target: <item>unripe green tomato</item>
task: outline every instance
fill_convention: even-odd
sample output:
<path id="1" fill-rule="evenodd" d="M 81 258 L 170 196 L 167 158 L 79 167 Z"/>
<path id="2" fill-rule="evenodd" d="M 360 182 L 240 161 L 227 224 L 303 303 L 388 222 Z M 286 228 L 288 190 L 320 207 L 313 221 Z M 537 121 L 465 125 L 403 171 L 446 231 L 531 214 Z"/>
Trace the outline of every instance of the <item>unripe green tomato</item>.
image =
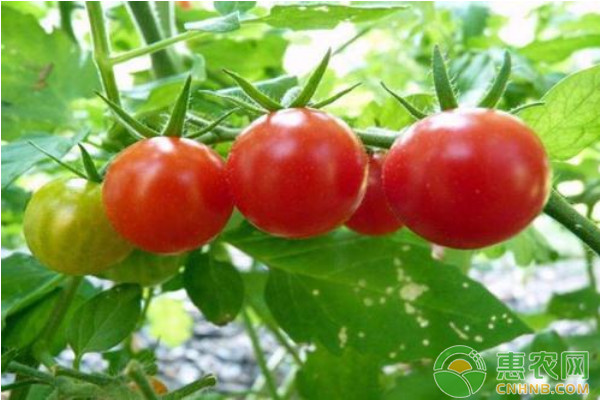
<path id="1" fill-rule="evenodd" d="M 151 253 L 136 249 L 126 258 L 102 273 L 99 277 L 119 283 L 135 283 L 144 286 L 153 286 L 164 282 L 176 274 L 185 261 L 186 254 L 168 255 L 160 255 Z"/>
<path id="2" fill-rule="evenodd" d="M 125 258 L 134 248 L 112 228 L 103 208 L 101 184 L 79 179 L 59 179 L 46 184 L 33 195 L 25 210 L 23 228 L 26 241 L 33 255 L 43 264 L 49 268 L 58 272 L 71 275 L 97 274 Z"/>

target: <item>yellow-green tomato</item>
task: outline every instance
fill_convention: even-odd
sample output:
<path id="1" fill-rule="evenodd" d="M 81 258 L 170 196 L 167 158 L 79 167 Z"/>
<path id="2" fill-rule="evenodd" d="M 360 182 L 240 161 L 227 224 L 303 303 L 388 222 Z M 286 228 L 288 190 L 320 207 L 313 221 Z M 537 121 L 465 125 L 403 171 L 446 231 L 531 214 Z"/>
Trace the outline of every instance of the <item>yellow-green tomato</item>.
<path id="1" fill-rule="evenodd" d="M 185 254 L 171 255 L 160 255 L 151 253 L 136 249 L 126 258 L 102 273 L 99 277 L 121 283 L 135 283 L 144 286 L 153 286 L 164 282 L 176 274 L 185 261 Z"/>
<path id="2" fill-rule="evenodd" d="M 125 258 L 134 248 L 112 228 L 103 207 L 101 185 L 81 179 L 58 179 L 45 185 L 33 195 L 25 211 L 23 227 L 26 241 L 33 255 L 43 264 L 49 268 L 58 272 L 71 275 L 97 274 Z"/>

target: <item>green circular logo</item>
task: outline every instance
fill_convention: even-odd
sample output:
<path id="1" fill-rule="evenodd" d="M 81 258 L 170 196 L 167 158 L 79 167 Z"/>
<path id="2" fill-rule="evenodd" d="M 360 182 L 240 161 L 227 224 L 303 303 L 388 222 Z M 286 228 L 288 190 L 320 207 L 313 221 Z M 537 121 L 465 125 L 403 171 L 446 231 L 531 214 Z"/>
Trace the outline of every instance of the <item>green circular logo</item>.
<path id="1" fill-rule="evenodd" d="M 458 345 L 447 348 L 437 358 L 434 364 L 433 371 L 434 380 L 441 391 L 450 396 L 456 398 L 465 398 L 479 391 L 483 385 L 486 375 L 486 367 L 482 357 L 477 351 L 468 346 L 462 345 Z"/>

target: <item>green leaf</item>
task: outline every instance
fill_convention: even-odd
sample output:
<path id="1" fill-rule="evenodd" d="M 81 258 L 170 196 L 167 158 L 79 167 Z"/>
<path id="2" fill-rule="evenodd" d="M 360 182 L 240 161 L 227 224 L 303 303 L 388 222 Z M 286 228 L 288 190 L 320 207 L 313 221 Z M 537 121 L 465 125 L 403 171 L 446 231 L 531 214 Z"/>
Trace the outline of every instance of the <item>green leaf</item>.
<path id="1" fill-rule="evenodd" d="M 563 79 L 547 92 L 541 100 L 545 102 L 545 105 L 533 108 L 527 108 L 518 114 L 541 138 L 551 158 L 562 160 L 568 159 L 576 155 L 586 147 L 600 140 L 600 119 L 597 112 L 600 108 L 600 66 L 595 66 L 590 68 L 577 72 Z"/>
<path id="2" fill-rule="evenodd" d="M 600 294 L 591 287 L 581 289 L 570 292 L 558 294 L 554 294 L 548 303 L 547 312 L 561 319 L 583 319 L 595 316 L 600 305 Z"/>
<path id="3" fill-rule="evenodd" d="M 192 79 L 191 75 L 189 75 L 186 80 L 175 103 L 174 107 L 167 123 L 162 130 L 161 135 L 166 136 L 170 136 L 181 137 L 183 133 L 188 106 L 190 95 L 190 91 Z"/>
<path id="4" fill-rule="evenodd" d="M 239 29 L 240 27 L 239 13 L 236 11 L 224 16 L 212 18 L 194 22 L 188 22 L 184 24 L 185 29 L 191 31 L 198 31 L 220 33 L 230 32 Z"/>
<path id="5" fill-rule="evenodd" d="M 567 58 L 577 51 L 588 48 L 600 48 L 600 34 L 582 34 L 577 36 L 567 37 L 559 37 L 544 41 L 535 41 L 519 50 L 521 54 L 535 61 L 545 61 L 551 63 L 559 62 Z"/>
<path id="6" fill-rule="evenodd" d="M 209 321 L 217 325 L 224 325 L 232 321 L 240 312 L 244 296 L 243 282 L 240 274 L 227 258 L 217 259 L 214 254 L 203 253 L 196 251 L 190 255 L 186 264 L 184 275 L 184 287 L 189 297 Z"/>
<path id="7" fill-rule="evenodd" d="M 91 97 L 94 90 L 100 89 L 96 71 L 89 53 L 83 51 L 61 30 L 55 30 L 49 33 L 45 32 L 33 15 L 24 14 L 11 7 L 6 7 L 4 2 L 2 8 L 2 137 L 3 141 L 13 140 L 32 131 L 42 131 L 53 132 L 59 127 L 69 125 L 74 121 L 75 113 L 72 112 L 71 101 L 83 97 Z"/>
<path id="8" fill-rule="evenodd" d="M 447 110 L 457 108 L 458 104 L 454 91 L 451 84 L 447 69 L 446 64 L 438 46 L 434 46 L 432 66 L 433 76 L 435 89 L 441 110 Z"/>
<path id="9" fill-rule="evenodd" d="M 315 70 L 311 75 L 307 82 L 301 91 L 295 99 L 290 105 L 290 108 L 300 107 L 304 107 L 310 101 L 317 89 L 319 84 L 320 83 L 327 68 L 331 55 L 331 49 L 328 49 L 325 55 Z"/>
<path id="10" fill-rule="evenodd" d="M 360 23 L 374 21 L 393 14 L 406 8 L 406 6 L 350 6 L 334 4 L 305 3 L 300 5 L 276 5 L 271 8 L 270 14 L 255 21 L 266 23 L 277 28 L 288 28 L 294 30 L 327 29 L 332 29 L 342 22 Z"/>
<path id="11" fill-rule="evenodd" d="M 1 272 L 2 276 L 1 283 L 1 294 L 2 320 L 4 323 L 5 318 L 32 304 L 57 288 L 60 283 L 66 278 L 49 270 L 43 266 L 34 258 L 26 254 L 20 253 L 14 253 L 8 257 L 2 259 L 2 265 Z"/>
<path id="12" fill-rule="evenodd" d="M 95 296 L 77 309 L 67 332 L 69 343 L 76 354 L 81 355 L 88 352 L 108 350 L 123 340 L 135 329 L 141 313 L 141 288 L 137 285 L 124 284 L 116 286 Z"/>
<path id="13" fill-rule="evenodd" d="M 297 382 L 298 390 L 302 397 L 311 400 L 327 400 L 334 399 L 357 400 L 376 400 L 381 398 L 382 390 L 379 383 L 381 374 L 377 360 L 372 357 L 348 350 L 338 357 L 319 347 L 316 351 L 308 353 L 306 361 L 297 374 Z"/>
<path id="14" fill-rule="evenodd" d="M 283 64 L 282 62 L 289 42 L 279 33 L 271 32 L 257 38 L 249 37 L 238 37 L 234 38 L 223 37 L 218 40 L 192 41 L 188 43 L 190 50 L 203 56 L 206 63 L 206 68 L 209 73 L 218 74 L 225 68 L 234 68 L 237 73 L 252 81 L 263 80 L 284 74 Z"/>
<path id="15" fill-rule="evenodd" d="M 478 349 L 488 348 L 512 339 L 530 330 L 503 304 L 478 283 L 467 278 L 456 268 L 431 259 L 429 247 L 416 245 L 404 236 L 380 238 L 359 236 L 343 230 L 314 239 L 292 241 L 269 237 L 245 225 L 226 235 L 224 240 L 271 268 L 266 290 L 266 299 L 273 315 L 285 331 L 296 341 L 322 343 L 329 351 L 338 352 L 351 348 L 374 355 L 389 363 L 437 356 L 442 349 L 462 342 Z"/>
<path id="16" fill-rule="evenodd" d="M 238 11 L 241 13 L 248 11 L 256 6 L 256 1 L 214 1 L 213 4 L 214 8 L 222 15 L 226 15 L 236 11 Z"/>
<path id="17" fill-rule="evenodd" d="M 45 133 L 39 133 L 25 137 L 21 140 L 10 143 L 2 146 L 1 174 L 2 188 L 5 188 L 35 165 L 48 158 L 29 143 L 30 140 L 57 158 L 61 158 L 71 150 L 71 148 L 84 138 L 87 132 L 82 132 L 72 137 L 67 137 L 50 135 Z"/>
<path id="18" fill-rule="evenodd" d="M 20 312 L 9 317 L 6 322 L 6 327 L 2 330 L 3 342 L 3 346 L 7 346 L 16 348 L 23 349 L 32 344 L 39 336 L 54 311 L 56 303 L 62 294 L 63 288 L 59 290 L 55 290 Z M 96 294 L 99 290 L 86 281 L 80 286 L 72 302 L 69 307 L 65 316 L 64 321 L 54 335 L 49 349 L 52 354 L 57 354 L 65 348 L 66 344 L 66 333 L 67 327 L 76 309 L 86 300 Z"/>

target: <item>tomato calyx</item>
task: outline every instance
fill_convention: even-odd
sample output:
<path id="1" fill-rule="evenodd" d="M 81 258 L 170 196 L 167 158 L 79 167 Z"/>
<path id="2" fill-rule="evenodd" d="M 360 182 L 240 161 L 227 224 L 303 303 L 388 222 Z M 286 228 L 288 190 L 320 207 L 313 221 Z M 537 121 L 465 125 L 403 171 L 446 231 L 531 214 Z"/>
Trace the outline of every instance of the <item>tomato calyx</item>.
<path id="1" fill-rule="evenodd" d="M 186 127 L 188 109 L 191 89 L 192 78 L 190 74 L 186 79 L 173 108 L 167 122 L 160 132 L 153 129 L 140 122 L 136 118 L 114 102 L 97 92 L 95 93 L 108 105 L 116 120 L 137 140 L 141 140 L 151 138 L 158 136 L 183 137 L 194 139 L 199 137 L 206 133 L 213 131 L 226 119 L 238 109 L 231 110 L 215 120 L 216 121 L 209 122 L 199 130 L 187 132 Z"/>
<path id="2" fill-rule="evenodd" d="M 439 106 L 439 110 L 434 112 L 454 109 L 459 107 L 455 91 L 450 80 L 446 63 L 438 45 L 433 48 L 432 61 L 432 72 L 434 83 L 434 87 Z M 498 103 L 505 92 L 510 75 L 512 66 L 511 56 L 509 52 L 505 51 L 503 57 L 503 61 L 496 77 L 487 92 L 478 103 L 476 107 L 481 108 L 495 108 Z M 381 86 L 400 103 L 400 104 L 415 120 L 420 120 L 430 115 L 420 110 L 406 99 L 405 97 L 401 96 L 388 87 L 384 82 L 380 82 Z M 537 101 L 519 106 L 509 111 L 512 114 L 516 114 L 526 108 L 543 105 L 545 103 Z"/>
<path id="3" fill-rule="evenodd" d="M 226 69 L 222 70 L 233 79 L 239 87 L 251 101 L 243 100 L 237 97 L 213 91 L 202 91 L 202 93 L 217 97 L 232 103 L 244 110 L 252 114 L 264 114 L 288 108 L 302 108 L 309 107 L 314 109 L 318 109 L 327 106 L 350 92 L 360 85 L 360 83 L 355 84 L 338 92 L 327 98 L 315 102 L 311 101 L 323 77 L 329 63 L 332 53 L 330 48 L 314 70 L 303 87 L 296 86 L 288 90 L 279 101 L 272 98 L 265 94 L 257 87 L 241 76 L 234 72 Z"/>
<path id="4" fill-rule="evenodd" d="M 73 173 L 79 177 L 94 183 L 102 183 L 102 176 L 98 171 L 91 157 L 85 148 L 81 143 L 77 143 L 81 153 L 82 161 L 84 168 L 84 172 L 64 162 L 32 141 L 30 140 L 26 142 L 45 156 L 60 166 Z"/>

